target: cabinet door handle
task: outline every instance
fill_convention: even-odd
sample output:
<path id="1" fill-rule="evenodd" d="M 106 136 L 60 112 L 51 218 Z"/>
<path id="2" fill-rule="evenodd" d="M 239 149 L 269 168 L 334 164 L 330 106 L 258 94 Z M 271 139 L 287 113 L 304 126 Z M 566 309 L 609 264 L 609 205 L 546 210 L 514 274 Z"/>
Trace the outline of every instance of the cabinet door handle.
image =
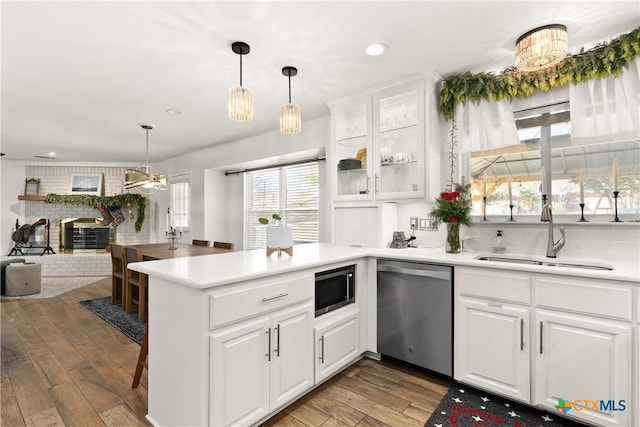
<path id="1" fill-rule="evenodd" d="M 375 193 L 377 194 L 379 191 L 379 178 L 378 174 L 375 174 Z"/>
<path id="2" fill-rule="evenodd" d="M 288 295 L 288 293 L 279 293 L 281 294 L 271 297 L 266 297 L 262 298 L 262 302 L 265 302 L 280 298 L 284 297 Z"/>
<path id="3" fill-rule="evenodd" d="M 271 330 L 270 328 L 264 333 L 267 335 L 268 345 L 268 350 L 266 354 L 265 355 L 267 356 L 269 363 L 271 360 Z"/>
<path id="4" fill-rule="evenodd" d="M 276 347 L 274 350 L 274 354 L 280 357 L 280 324 L 278 324 L 275 329 L 277 332 L 277 336 Z"/>
<path id="5" fill-rule="evenodd" d="M 321 351 L 320 356 L 319 358 L 321 363 L 324 363 L 324 336 L 321 336 L 320 339 Z"/>
<path id="6" fill-rule="evenodd" d="M 539 347 L 539 353 L 542 354 L 543 354 L 543 323 L 541 320 L 540 324 L 540 328 L 539 330 L 540 334 L 539 338 L 540 342 Z"/>
<path id="7" fill-rule="evenodd" d="M 521 318 L 520 321 L 520 332 L 521 336 L 520 349 L 522 352 L 524 349 L 524 319 Z"/>
<path id="8" fill-rule="evenodd" d="M 366 184 L 366 188 L 365 193 L 368 194 L 369 194 L 370 190 L 369 189 L 370 179 L 369 175 L 367 175 Z"/>

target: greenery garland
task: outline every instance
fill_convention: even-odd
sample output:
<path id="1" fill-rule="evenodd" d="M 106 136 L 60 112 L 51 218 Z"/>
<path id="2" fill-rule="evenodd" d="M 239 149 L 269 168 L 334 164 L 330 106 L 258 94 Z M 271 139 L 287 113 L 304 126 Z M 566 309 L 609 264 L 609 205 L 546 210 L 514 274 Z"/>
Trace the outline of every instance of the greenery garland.
<path id="1" fill-rule="evenodd" d="M 497 101 L 502 99 L 525 98 L 533 95 L 536 90 L 546 92 L 552 88 L 579 83 L 594 79 L 598 79 L 609 76 L 619 76 L 623 70 L 640 52 L 640 26 L 629 33 L 621 35 L 610 42 L 597 45 L 593 48 L 567 58 L 554 67 L 532 72 L 520 72 L 514 67 L 509 67 L 497 75 L 489 72 L 483 72 L 475 74 L 468 72 L 444 78 L 443 87 L 440 93 L 440 105 L 443 116 L 447 119 L 452 119 L 456 104 L 464 104 L 469 101 L 478 102 L 483 99 L 490 101 Z"/>
<path id="2" fill-rule="evenodd" d="M 146 198 L 138 194 L 126 193 L 114 196 L 107 196 L 109 197 L 90 195 L 60 195 L 51 193 L 46 196 L 46 201 L 52 203 L 78 205 L 85 205 L 97 209 L 102 205 L 109 207 L 114 207 L 121 208 L 127 206 L 128 203 L 137 204 L 137 217 L 135 223 L 135 229 L 138 233 L 142 228 L 145 217 Z"/>

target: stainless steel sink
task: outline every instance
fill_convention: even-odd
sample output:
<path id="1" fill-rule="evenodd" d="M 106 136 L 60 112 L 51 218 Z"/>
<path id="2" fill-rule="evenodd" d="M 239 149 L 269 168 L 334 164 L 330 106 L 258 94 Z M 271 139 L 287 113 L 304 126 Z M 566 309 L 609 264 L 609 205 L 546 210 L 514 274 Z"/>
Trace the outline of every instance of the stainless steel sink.
<path id="1" fill-rule="evenodd" d="M 532 258 L 509 257 L 489 255 L 485 255 L 476 257 L 477 260 L 487 261 L 502 262 L 517 264 L 536 265 L 559 267 L 583 269 L 602 270 L 611 270 L 615 269 L 611 265 L 599 263 L 587 262 L 567 262 L 551 260 L 544 260 Z"/>

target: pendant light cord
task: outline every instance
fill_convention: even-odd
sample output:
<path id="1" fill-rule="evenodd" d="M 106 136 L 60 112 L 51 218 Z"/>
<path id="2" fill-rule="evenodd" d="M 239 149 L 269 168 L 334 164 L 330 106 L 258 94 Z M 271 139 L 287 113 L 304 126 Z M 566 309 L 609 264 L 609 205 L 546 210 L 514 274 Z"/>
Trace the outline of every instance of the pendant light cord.
<path id="1" fill-rule="evenodd" d="M 145 171 L 148 175 L 149 171 L 149 166 L 148 147 L 148 133 L 149 129 L 145 129 L 146 133 L 146 169 Z"/>
<path id="2" fill-rule="evenodd" d="M 240 54 L 239 53 L 240 61 L 240 86 L 242 86 L 242 56 L 244 55 Z"/>
<path id="3" fill-rule="evenodd" d="M 289 94 L 289 104 L 291 104 L 291 71 L 288 71 L 288 76 Z"/>

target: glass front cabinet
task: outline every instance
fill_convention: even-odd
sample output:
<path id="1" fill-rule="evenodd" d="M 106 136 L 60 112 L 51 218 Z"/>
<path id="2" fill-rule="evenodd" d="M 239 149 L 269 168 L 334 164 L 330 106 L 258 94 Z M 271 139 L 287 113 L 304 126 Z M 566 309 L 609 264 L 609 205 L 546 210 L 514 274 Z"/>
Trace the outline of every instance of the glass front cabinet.
<path id="1" fill-rule="evenodd" d="M 334 201 L 413 199 L 425 197 L 425 171 L 424 134 L 425 113 L 424 82 L 417 82 L 387 89 L 368 96 L 347 101 L 334 105 L 331 109 L 333 148 L 332 156 L 334 176 Z"/>

